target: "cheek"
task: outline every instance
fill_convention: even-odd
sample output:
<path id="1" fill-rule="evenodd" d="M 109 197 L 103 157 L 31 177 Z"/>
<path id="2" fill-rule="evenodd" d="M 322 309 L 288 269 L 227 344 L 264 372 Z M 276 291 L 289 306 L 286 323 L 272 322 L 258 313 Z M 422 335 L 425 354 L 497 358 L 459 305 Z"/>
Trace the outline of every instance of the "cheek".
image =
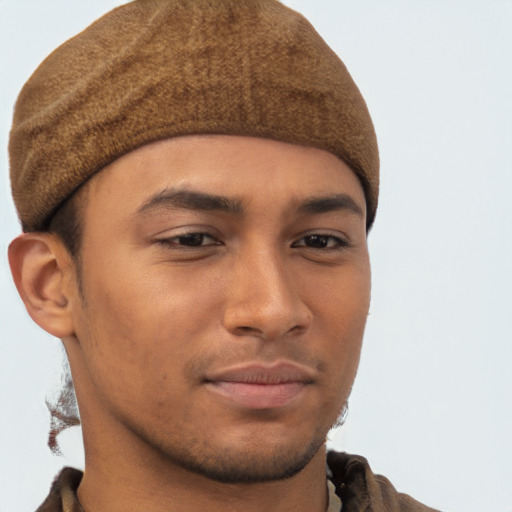
<path id="1" fill-rule="evenodd" d="M 120 254 L 114 258 L 103 257 L 101 261 L 89 261 L 83 279 L 85 300 L 77 334 L 83 345 L 86 357 L 94 367 L 90 370 L 96 380 L 102 375 L 104 379 L 128 386 L 133 382 L 151 384 L 174 376 L 177 381 L 185 360 L 194 353 L 194 342 L 219 319 L 215 312 L 219 296 L 214 277 L 199 280 L 185 271 L 172 269 L 164 264 L 150 266 L 125 258 Z"/>
<path id="2" fill-rule="evenodd" d="M 322 348 L 324 359 L 328 369 L 326 373 L 329 377 L 330 388 L 333 396 L 345 401 L 352 386 L 357 370 L 370 301 L 370 271 L 368 265 L 363 265 L 355 271 L 341 270 L 337 277 L 328 280 L 320 287 L 320 281 L 311 293 L 314 303 L 314 315 L 316 322 L 313 327 L 314 337 L 322 340 Z"/>
<path id="3" fill-rule="evenodd" d="M 305 294 L 309 299 L 314 315 L 325 325 L 333 329 L 333 337 L 338 339 L 342 337 L 348 341 L 361 338 L 367 318 L 370 302 L 371 277 L 368 259 L 362 259 L 354 264 L 343 266 L 331 272 L 318 273 L 313 280 L 305 279 L 307 290 Z"/>

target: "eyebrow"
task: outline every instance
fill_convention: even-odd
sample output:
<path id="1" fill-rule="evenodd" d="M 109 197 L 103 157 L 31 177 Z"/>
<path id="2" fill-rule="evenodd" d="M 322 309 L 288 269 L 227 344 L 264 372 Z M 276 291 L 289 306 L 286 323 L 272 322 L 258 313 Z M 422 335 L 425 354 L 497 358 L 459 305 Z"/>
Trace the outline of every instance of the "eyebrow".
<path id="1" fill-rule="evenodd" d="M 322 197 L 315 197 L 308 199 L 300 204 L 297 211 L 302 214 L 320 214 L 334 211 L 345 210 L 354 213 L 363 218 L 363 211 L 360 206 L 356 203 L 352 197 L 346 194 L 335 194 L 337 195 Z"/>
<path id="2" fill-rule="evenodd" d="M 240 199 L 232 198 L 195 191 L 165 189 L 149 198 L 138 210 L 137 214 L 146 214 L 154 210 L 165 209 L 184 209 L 208 211 L 218 211 L 239 216 L 244 214 L 244 208 Z M 346 194 L 338 194 L 330 196 L 313 197 L 298 203 L 297 212 L 303 215 L 317 215 L 334 211 L 345 210 L 354 213 L 363 218 L 363 212 L 361 208 L 352 197 Z"/>
<path id="3" fill-rule="evenodd" d="M 218 211 L 236 215 L 243 214 L 242 202 L 236 199 L 199 192 L 182 190 L 183 191 L 175 191 L 166 189 L 154 195 L 149 199 L 138 209 L 137 213 L 142 214 L 148 213 L 162 208 L 167 209 L 175 209 L 177 208 L 184 209 L 210 211 Z"/>

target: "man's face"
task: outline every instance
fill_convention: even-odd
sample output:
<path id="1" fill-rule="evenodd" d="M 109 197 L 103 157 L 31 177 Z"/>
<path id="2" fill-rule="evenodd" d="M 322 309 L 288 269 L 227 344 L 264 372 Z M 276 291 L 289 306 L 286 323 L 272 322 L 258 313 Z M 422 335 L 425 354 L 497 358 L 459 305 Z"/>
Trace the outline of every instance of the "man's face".
<path id="1" fill-rule="evenodd" d="M 262 139 L 228 136 L 193 136 L 153 143 L 122 157 L 93 178 L 87 186 L 81 261 L 81 290 L 74 295 L 72 310 L 76 336 L 66 340 L 80 405 L 85 437 L 103 436 L 120 442 L 132 438 L 127 450 L 136 445 L 179 466 L 221 481 L 260 481 L 290 476 L 304 467 L 319 450 L 348 397 L 356 372 L 369 303 L 370 273 L 365 230 L 365 199 L 359 180 L 343 162 L 325 151 Z"/>

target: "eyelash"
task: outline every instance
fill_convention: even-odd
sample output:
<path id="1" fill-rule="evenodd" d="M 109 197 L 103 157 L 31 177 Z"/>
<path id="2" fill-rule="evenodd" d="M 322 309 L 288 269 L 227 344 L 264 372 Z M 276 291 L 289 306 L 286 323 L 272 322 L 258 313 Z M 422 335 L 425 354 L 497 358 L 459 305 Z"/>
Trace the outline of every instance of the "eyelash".
<path id="1" fill-rule="evenodd" d="M 304 236 L 297 241 L 292 244 L 292 247 L 304 247 L 315 250 L 327 250 L 325 251 L 341 250 L 345 249 L 351 245 L 347 240 L 337 236 L 331 234 L 325 233 L 313 233 Z M 312 241 L 321 242 L 319 244 L 326 243 L 320 247 L 309 246 L 301 243 L 299 243 L 306 240 L 310 238 L 310 242 Z M 330 242 L 334 242 L 333 244 L 329 246 Z"/>
<path id="2" fill-rule="evenodd" d="M 166 247 L 169 247 L 192 250 L 221 245 L 223 244 L 213 236 L 207 233 L 196 231 L 180 234 L 176 236 L 157 240 L 158 243 Z M 302 237 L 295 242 L 291 244 L 292 248 L 304 247 L 310 249 L 322 251 L 339 251 L 350 247 L 350 243 L 346 240 L 340 237 L 330 234 L 324 233 L 312 233 Z M 307 245 L 307 240 L 311 243 L 319 243 L 320 246 L 316 246 Z M 210 239 L 214 243 L 203 244 L 205 239 Z M 187 238 L 192 244 L 183 243 Z M 198 241 L 198 245 L 193 243 Z"/>
<path id="3" fill-rule="evenodd" d="M 167 247 L 191 249 L 195 249 L 214 246 L 222 244 L 216 238 L 211 235 L 207 233 L 192 231 L 193 232 L 184 233 L 173 237 L 158 239 L 156 242 Z M 215 242 L 204 245 L 201 243 L 197 245 L 192 244 L 188 245 L 182 241 L 186 239 L 194 240 L 194 236 L 196 241 L 203 242 L 205 238 L 211 239 Z"/>

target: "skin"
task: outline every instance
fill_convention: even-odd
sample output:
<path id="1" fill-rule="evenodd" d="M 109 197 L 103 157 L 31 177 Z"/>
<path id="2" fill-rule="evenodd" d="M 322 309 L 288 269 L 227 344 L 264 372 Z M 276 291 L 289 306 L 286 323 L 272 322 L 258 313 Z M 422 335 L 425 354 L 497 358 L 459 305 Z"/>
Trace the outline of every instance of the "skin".
<path id="1" fill-rule="evenodd" d="M 70 362 L 81 415 L 87 468 L 77 494 L 85 511 L 177 510 L 227 510 L 324 511 L 326 506 L 325 438 L 347 400 L 356 373 L 370 298 L 370 270 L 366 238 L 365 196 L 357 177 L 342 161 L 325 151 L 263 139 L 218 135 L 182 137 L 147 145 L 120 158 L 92 178 L 82 190 L 84 230 L 79 266 L 54 235 L 25 233 L 10 245 L 10 262 L 16 284 L 32 318 L 47 331 L 63 339 Z M 300 371 L 299 384 L 258 387 L 254 404 L 246 398 L 254 390 L 224 382 L 225 372 L 249 365 L 279 374 Z M 222 202 L 207 200 L 198 194 L 222 196 Z"/>

